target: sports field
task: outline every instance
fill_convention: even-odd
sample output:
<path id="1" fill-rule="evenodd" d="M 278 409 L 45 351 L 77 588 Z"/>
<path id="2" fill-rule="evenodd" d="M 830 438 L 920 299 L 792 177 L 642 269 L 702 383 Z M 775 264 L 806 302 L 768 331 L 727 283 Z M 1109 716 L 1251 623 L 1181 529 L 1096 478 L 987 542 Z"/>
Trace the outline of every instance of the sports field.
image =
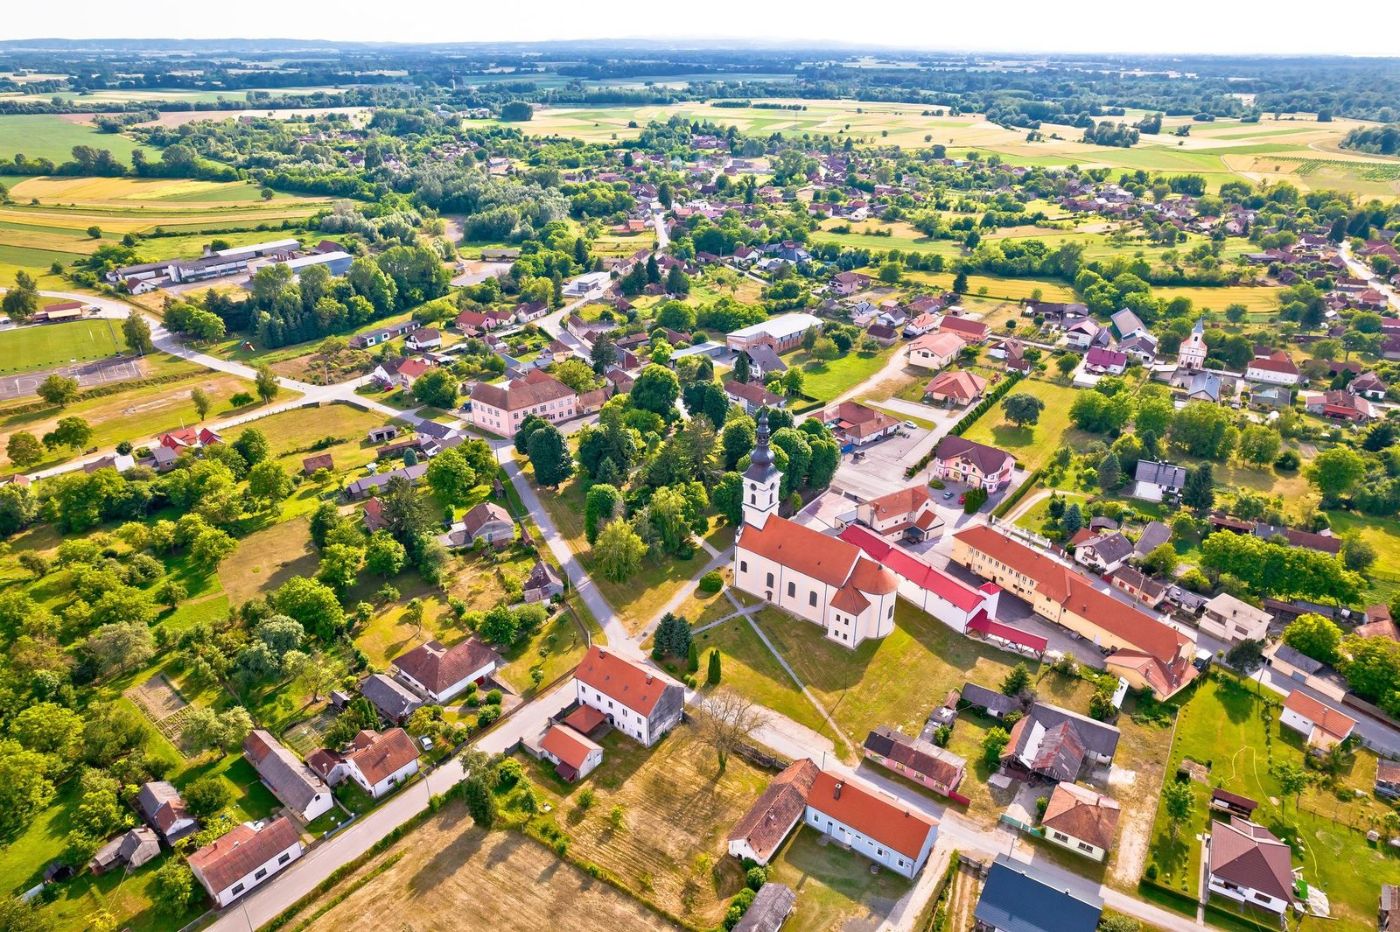
<path id="1" fill-rule="evenodd" d="M 29 326 L 0 332 L 0 372 L 21 372 L 62 366 L 75 362 L 100 359 L 114 355 L 121 347 L 118 324 L 102 318 L 75 322 Z"/>

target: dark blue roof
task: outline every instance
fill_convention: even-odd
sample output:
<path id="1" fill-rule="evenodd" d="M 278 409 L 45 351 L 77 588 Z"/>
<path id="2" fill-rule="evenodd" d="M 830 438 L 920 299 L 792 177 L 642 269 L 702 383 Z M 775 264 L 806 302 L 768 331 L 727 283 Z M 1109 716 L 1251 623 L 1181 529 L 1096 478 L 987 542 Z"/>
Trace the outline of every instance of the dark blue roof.
<path id="1" fill-rule="evenodd" d="M 1002 932 L 1095 932 L 1102 909 L 1102 901 L 1096 896 L 1078 896 L 1056 888 L 1035 876 L 1030 865 L 1011 860 L 1005 855 L 999 855 L 987 877 L 975 913 L 977 921 Z"/>

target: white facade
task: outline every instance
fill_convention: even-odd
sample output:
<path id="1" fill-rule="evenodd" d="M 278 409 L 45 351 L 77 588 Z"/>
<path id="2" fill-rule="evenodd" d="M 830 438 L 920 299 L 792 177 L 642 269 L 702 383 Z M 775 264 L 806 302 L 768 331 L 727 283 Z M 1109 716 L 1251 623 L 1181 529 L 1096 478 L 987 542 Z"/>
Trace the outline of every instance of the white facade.
<path id="1" fill-rule="evenodd" d="M 1199 623 L 1200 630 L 1232 644 L 1248 639 L 1263 641 L 1267 636 L 1271 617 L 1265 612 L 1226 594 L 1221 594 L 1207 602 Z"/>
<path id="2" fill-rule="evenodd" d="M 250 890 L 262 884 L 302 856 L 304 849 L 299 839 L 293 844 L 224 889 L 216 892 L 209 892 L 217 907 L 221 908 L 228 905 Z"/>
<path id="3" fill-rule="evenodd" d="M 817 831 L 852 849 L 880 865 L 905 877 L 912 879 L 924 865 L 935 843 L 936 831 L 930 831 L 921 850 L 915 855 L 895 851 L 844 823 L 828 815 L 815 806 L 809 803 L 805 811 L 805 823 Z"/>
<path id="4" fill-rule="evenodd" d="M 1272 369 L 1258 367 L 1252 363 L 1246 369 L 1245 377 L 1248 381 L 1267 384 L 1293 386 L 1299 382 L 1299 375 L 1295 372 L 1279 371 Z"/>
<path id="5" fill-rule="evenodd" d="M 736 549 L 734 584 L 742 590 L 759 596 L 785 611 L 823 627 L 827 638 L 843 646 L 854 648 L 868 639 L 885 637 L 893 631 L 896 593 L 886 595 L 864 594 L 869 606 L 858 613 L 833 608 L 830 603 L 837 589 L 819 580 L 745 550 L 741 546 Z"/>
<path id="6" fill-rule="evenodd" d="M 370 794 L 372 798 L 377 799 L 390 792 L 419 770 L 418 760 L 415 758 L 374 784 L 370 783 L 353 760 L 347 762 L 347 775 Z"/>
<path id="7" fill-rule="evenodd" d="M 394 667 L 395 677 L 418 693 L 431 699 L 438 704 L 444 704 L 465 690 L 470 683 L 478 681 L 492 673 L 497 665 L 493 659 L 455 683 L 445 688 L 440 692 L 435 692 L 402 670 Z"/>
<path id="8" fill-rule="evenodd" d="M 648 747 L 674 727 L 680 720 L 681 710 L 663 720 L 653 723 L 643 714 L 625 705 L 593 687 L 575 679 L 577 700 L 607 715 L 613 727 L 642 744 Z"/>
<path id="9" fill-rule="evenodd" d="M 1107 850 L 1091 843 L 1075 837 L 1057 829 L 1047 828 L 1044 835 L 1045 839 L 1078 855 L 1090 858 L 1097 861 L 1103 861 L 1107 855 Z"/>
<path id="10" fill-rule="evenodd" d="M 1211 894 L 1223 896 L 1236 902 L 1261 907 L 1282 914 L 1288 906 L 1288 902 L 1251 888 L 1240 886 L 1223 880 L 1212 873 L 1209 878 L 1208 887 Z"/>

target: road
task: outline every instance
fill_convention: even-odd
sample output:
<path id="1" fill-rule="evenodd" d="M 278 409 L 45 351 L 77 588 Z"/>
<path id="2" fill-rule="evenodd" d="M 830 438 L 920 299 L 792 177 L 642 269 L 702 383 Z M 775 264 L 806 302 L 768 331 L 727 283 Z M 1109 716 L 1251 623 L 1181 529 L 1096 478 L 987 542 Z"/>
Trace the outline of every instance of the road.
<path id="1" fill-rule="evenodd" d="M 1361 260 L 1354 255 L 1349 241 L 1344 241 L 1339 248 L 1339 252 L 1353 276 L 1369 281 L 1370 286 L 1385 295 L 1392 310 L 1400 310 L 1400 294 L 1384 279 L 1377 275 Z"/>

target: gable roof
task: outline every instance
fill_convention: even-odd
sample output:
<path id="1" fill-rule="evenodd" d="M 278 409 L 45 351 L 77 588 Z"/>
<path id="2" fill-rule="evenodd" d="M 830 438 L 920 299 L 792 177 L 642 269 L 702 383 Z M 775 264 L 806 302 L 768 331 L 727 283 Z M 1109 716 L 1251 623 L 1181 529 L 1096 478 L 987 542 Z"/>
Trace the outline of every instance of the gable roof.
<path id="1" fill-rule="evenodd" d="M 473 403 L 480 402 L 495 408 L 510 411 L 531 407 L 552 401 L 574 396 L 575 392 L 563 383 L 539 370 L 533 370 L 524 377 L 508 381 L 504 386 L 487 383 L 478 383 L 472 388 L 471 397 Z"/>
<path id="2" fill-rule="evenodd" d="M 682 690 L 680 685 L 659 672 L 624 658 L 599 646 L 593 645 L 578 666 L 575 675 L 578 680 L 636 712 L 648 717 L 668 690 Z"/>
<path id="3" fill-rule="evenodd" d="M 794 762 L 777 775 L 730 832 L 728 841 L 745 841 L 761 861 L 771 858 L 805 808 L 810 790 L 819 772 L 819 767 L 810 759 L 804 758 Z"/>
<path id="4" fill-rule="evenodd" d="M 769 518 L 763 527 L 745 524 L 741 529 L 738 544 L 740 548 L 836 588 L 841 588 L 851 579 L 857 563 L 862 559 L 860 549 L 854 545 L 775 515 Z M 891 573 L 887 579 L 879 580 L 881 589 L 874 594 L 887 594 L 897 589 L 897 582 Z"/>
<path id="5" fill-rule="evenodd" d="M 422 704 L 422 700 L 409 689 L 387 675 L 377 673 L 369 676 L 360 684 L 360 692 L 385 717 L 396 720 L 411 712 Z"/>
<path id="6" fill-rule="evenodd" d="M 1004 714 L 1021 708 L 1021 702 L 1017 698 L 1008 696 L 998 691 L 973 683 L 967 682 L 960 689 L 960 701 L 969 705 Z"/>
<path id="7" fill-rule="evenodd" d="M 931 833 L 935 832 L 939 822 L 934 818 L 907 807 L 892 798 L 865 788 L 852 780 L 826 772 L 820 772 L 815 777 L 808 798 L 808 806 L 849 826 L 862 834 L 911 859 L 917 859 Z"/>
<path id="8" fill-rule="evenodd" d="M 990 329 L 986 323 L 950 315 L 944 317 L 939 325 L 941 330 L 954 332 L 960 334 L 965 334 L 976 340 L 984 339 L 989 333 Z"/>
<path id="9" fill-rule="evenodd" d="M 581 770 L 589 755 L 594 751 L 601 750 L 601 746 L 567 725 L 555 724 L 547 731 L 540 743 L 541 748 L 575 771 Z"/>
<path id="10" fill-rule="evenodd" d="M 976 466 L 983 475 L 994 474 L 1015 459 L 1010 454 L 997 448 L 975 442 L 959 436 L 950 435 L 944 437 L 939 443 L 934 452 L 936 458 L 940 461 L 966 460 Z"/>
<path id="11" fill-rule="evenodd" d="M 868 501 L 866 505 L 871 508 L 874 518 L 878 521 L 915 512 L 932 499 L 928 487 L 922 483 L 904 488 Z"/>
<path id="12" fill-rule="evenodd" d="M 418 746 L 403 728 L 393 728 L 383 732 L 363 730 L 357 734 L 354 740 L 355 750 L 346 755 L 346 760 L 354 765 L 371 785 L 376 784 L 418 758 Z"/>
<path id="13" fill-rule="evenodd" d="M 283 804 L 299 812 L 304 812 L 318 795 L 329 794 L 329 787 L 304 763 L 265 730 L 255 728 L 244 740 L 243 751 L 261 778 Z"/>
<path id="14" fill-rule="evenodd" d="M 987 876 L 974 914 L 979 923 L 1003 932 L 1095 932 L 1104 905 L 1097 896 L 1077 896 L 1041 878 L 1031 865 L 1015 861 L 1000 853 Z"/>
<path id="15" fill-rule="evenodd" d="M 462 519 L 465 531 L 468 536 L 474 538 L 488 523 L 499 522 L 514 526 L 513 522 L 508 512 L 499 505 L 492 502 L 481 502 L 466 513 Z"/>
<path id="16" fill-rule="evenodd" d="M 927 741 L 905 735 L 882 724 L 868 734 L 863 746 L 865 750 L 895 762 L 942 785 L 951 786 L 957 783 L 965 768 L 965 761 L 960 757 Z"/>
<path id="17" fill-rule="evenodd" d="M 184 819 L 190 818 L 183 799 L 177 789 L 167 781 L 151 781 L 142 785 L 137 795 L 137 806 L 144 818 L 163 834 L 167 834 L 176 823 Z"/>
<path id="18" fill-rule="evenodd" d="M 989 585 L 996 592 L 994 584 L 989 583 L 977 590 L 926 562 L 915 554 L 893 545 L 863 527 L 849 524 L 839 535 L 840 539 L 857 546 L 863 553 L 895 574 L 965 611 L 973 611 L 986 600 Z"/>
<path id="19" fill-rule="evenodd" d="M 1343 740 L 1350 734 L 1357 724 L 1356 720 L 1326 705 L 1310 695 L 1296 689 L 1288 695 L 1283 704 L 1284 708 L 1311 722 L 1320 730 L 1338 740 Z"/>
<path id="20" fill-rule="evenodd" d="M 1103 849 L 1109 849 L 1114 841 L 1121 808 L 1113 799 L 1072 783 L 1062 782 L 1056 786 L 1050 795 L 1045 813 L 1042 818 L 1042 825 Z"/>
<path id="21" fill-rule="evenodd" d="M 207 888 L 215 893 L 222 892 L 279 854 L 300 841 L 299 833 L 290 819 L 283 815 L 258 830 L 245 823 L 236 826 L 229 832 L 189 856 L 189 866 L 204 882 Z"/>
<path id="22" fill-rule="evenodd" d="M 1265 828 L 1244 820 L 1234 820 L 1228 823 L 1213 820 L 1209 850 L 1209 870 L 1211 875 L 1249 889 L 1258 891 L 1280 899 L 1291 900 L 1294 886 L 1291 849 Z"/>
<path id="23" fill-rule="evenodd" d="M 942 357 L 956 355 L 967 343 L 960 334 L 952 330 L 938 330 L 923 335 L 912 341 L 909 345 L 910 352 L 922 351 L 933 355 Z"/>
<path id="24" fill-rule="evenodd" d="M 501 657 L 496 651 L 479 638 L 474 635 L 448 648 L 433 639 L 392 660 L 392 665 L 436 694 L 440 694 L 489 664 L 495 666 L 501 664 Z"/>
<path id="25" fill-rule="evenodd" d="M 763 884 L 738 922 L 733 928 L 732 932 L 777 932 L 793 909 L 796 901 L 796 893 L 787 885 L 771 881 Z"/>

